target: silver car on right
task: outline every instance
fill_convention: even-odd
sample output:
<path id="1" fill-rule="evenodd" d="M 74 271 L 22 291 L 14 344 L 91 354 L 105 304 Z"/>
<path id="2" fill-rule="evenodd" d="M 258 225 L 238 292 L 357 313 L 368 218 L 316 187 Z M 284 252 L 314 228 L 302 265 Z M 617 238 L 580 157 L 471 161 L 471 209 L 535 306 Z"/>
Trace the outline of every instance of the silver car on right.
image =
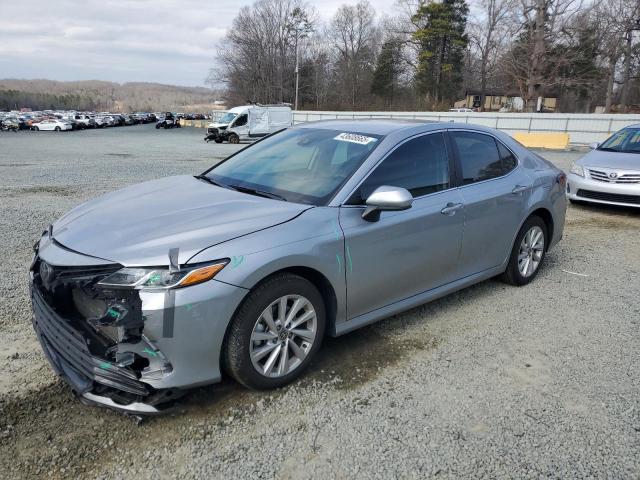
<path id="1" fill-rule="evenodd" d="M 592 150 L 573 164 L 568 177 L 567 188 L 567 195 L 570 201 L 590 202 L 613 205 L 635 207 L 640 207 L 640 124 L 627 127 L 617 132 L 600 145 L 596 143 L 591 145 Z"/>

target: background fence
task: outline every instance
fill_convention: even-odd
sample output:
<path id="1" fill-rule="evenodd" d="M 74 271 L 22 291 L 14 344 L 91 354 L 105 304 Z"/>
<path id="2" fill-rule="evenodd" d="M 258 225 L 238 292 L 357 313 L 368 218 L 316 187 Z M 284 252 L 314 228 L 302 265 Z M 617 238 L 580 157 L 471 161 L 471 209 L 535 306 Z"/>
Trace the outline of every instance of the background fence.
<path id="1" fill-rule="evenodd" d="M 362 119 L 383 118 L 428 120 L 449 122 L 472 123 L 498 129 L 510 134 L 521 132 L 555 132 L 568 133 L 570 137 L 570 143 L 578 145 L 585 145 L 596 141 L 600 142 L 604 140 L 614 132 L 624 127 L 634 124 L 640 124 L 640 115 L 614 114 L 559 114 L 515 113 L 468 113 L 446 112 L 355 112 L 333 111 L 295 111 L 294 116 L 294 123 L 331 119 Z"/>

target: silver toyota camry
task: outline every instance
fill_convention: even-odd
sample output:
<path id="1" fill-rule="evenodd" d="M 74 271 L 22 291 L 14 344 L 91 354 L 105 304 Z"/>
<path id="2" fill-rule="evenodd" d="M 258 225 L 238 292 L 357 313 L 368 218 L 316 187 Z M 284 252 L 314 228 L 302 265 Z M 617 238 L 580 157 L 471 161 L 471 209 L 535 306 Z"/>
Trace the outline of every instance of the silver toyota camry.
<path id="1" fill-rule="evenodd" d="M 572 165 L 568 180 L 567 195 L 571 201 L 591 202 L 621 206 L 640 207 L 640 125 L 635 125 L 620 130 L 601 144 L 591 144 L 592 151 L 587 154 Z"/>
<path id="2" fill-rule="evenodd" d="M 200 175 L 171 177 L 131 186 L 80 205 L 52 224 L 37 242 L 30 274 L 35 331 L 52 366 L 82 401 L 138 414 L 160 413 L 191 387 L 218 382 L 224 372 L 249 388 L 263 389 L 283 386 L 302 374 L 317 352 L 325 335 L 337 336 L 497 275 L 512 285 L 526 285 L 536 276 L 548 250 L 562 238 L 566 206 L 566 175 L 501 132 L 471 125 L 376 120 L 312 122 L 283 130 L 245 148 Z"/>

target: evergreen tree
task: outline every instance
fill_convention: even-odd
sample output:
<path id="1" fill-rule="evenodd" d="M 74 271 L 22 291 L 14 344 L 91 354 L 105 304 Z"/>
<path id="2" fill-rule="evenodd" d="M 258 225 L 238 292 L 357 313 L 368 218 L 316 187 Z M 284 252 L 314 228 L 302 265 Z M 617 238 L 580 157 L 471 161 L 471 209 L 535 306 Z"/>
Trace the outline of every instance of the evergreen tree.
<path id="1" fill-rule="evenodd" d="M 420 50 L 416 75 L 416 81 L 419 93 L 426 96 L 435 103 L 454 100 L 459 93 L 462 83 L 462 72 L 464 53 L 468 43 L 468 38 L 465 32 L 469 9 L 465 0 L 443 0 L 439 2 L 422 3 L 412 20 L 420 26 L 413 35 L 414 39 L 420 43 Z"/>
<path id="2" fill-rule="evenodd" d="M 383 43 L 377 62 L 372 81 L 371 92 L 383 98 L 388 106 L 392 105 L 399 76 L 402 71 L 402 66 L 400 63 L 401 47 L 402 45 L 399 39 L 393 37 L 388 39 Z"/>

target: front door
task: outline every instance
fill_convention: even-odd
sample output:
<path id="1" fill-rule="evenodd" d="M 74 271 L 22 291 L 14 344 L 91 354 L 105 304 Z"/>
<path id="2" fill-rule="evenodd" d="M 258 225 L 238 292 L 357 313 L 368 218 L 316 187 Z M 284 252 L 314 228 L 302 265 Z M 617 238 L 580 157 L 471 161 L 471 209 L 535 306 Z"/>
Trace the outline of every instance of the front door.
<path id="1" fill-rule="evenodd" d="M 458 190 L 453 187 L 450 179 L 451 163 L 442 133 L 438 132 L 412 138 L 399 146 L 384 159 L 360 186 L 346 205 L 340 208 L 340 223 L 345 239 L 345 268 L 347 283 L 347 310 L 350 319 L 452 281 L 457 278 L 457 274 L 463 224 L 462 198 Z M 382 212 L 378 221 L 370 222 L 362 219 L 364 200 L 378 187 L 384 185 L 402 187 L 410 191 L 414 197 L 413 205 L 408 211 Z"/>

